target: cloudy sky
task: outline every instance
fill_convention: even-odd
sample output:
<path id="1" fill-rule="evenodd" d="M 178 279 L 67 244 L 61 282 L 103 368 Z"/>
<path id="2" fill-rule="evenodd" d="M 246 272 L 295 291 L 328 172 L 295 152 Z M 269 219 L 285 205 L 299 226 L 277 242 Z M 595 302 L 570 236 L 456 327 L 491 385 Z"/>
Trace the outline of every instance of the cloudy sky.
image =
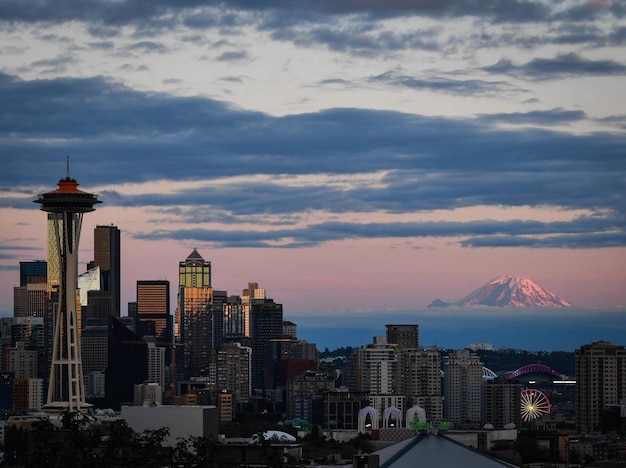
<path id="1" fill-rule="evenodd" d="M 437 298 L 453 302 L 500 274 L 524 275 L 580 307 L 626 306 L 626 2 L 606 0 L 326 0 L 312 1 L 236 0 L 220 2 L 196 0 L 5 0 L 0 5 L 0 313 L 11 314 L 19 262 L 45 258 L 45 216 L 32 201 L 38 193 L 53 190 L 66 172 L 66 155 L 70 155 L 71 174 L 85 190 L 97 194 L 104 203 L 84 218 L 80 269 L 92 256 L 94 226 L 115 223 L 123 232 L 123 303 L 135 300 L 136 280 L 169 279 L 175 295 L 177 264 L 195 248 L 213 265 L 213 286 L 237 295 L 253 280 L 285 308 L 286 317 L 322 312 L 326 314 L 422 308 Z"/>

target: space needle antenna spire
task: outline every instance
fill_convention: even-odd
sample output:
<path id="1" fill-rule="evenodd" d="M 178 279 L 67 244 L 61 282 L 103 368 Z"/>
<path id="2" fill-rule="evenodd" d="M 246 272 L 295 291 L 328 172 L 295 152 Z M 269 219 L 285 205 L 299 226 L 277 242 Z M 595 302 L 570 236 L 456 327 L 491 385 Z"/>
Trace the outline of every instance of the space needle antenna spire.
<path id="1" fill-rule="evenodd" d="M 66 178 L 69 179 L 70 179 L 69 161 L 69 155 L 70 154 L 66 155 Z"/>

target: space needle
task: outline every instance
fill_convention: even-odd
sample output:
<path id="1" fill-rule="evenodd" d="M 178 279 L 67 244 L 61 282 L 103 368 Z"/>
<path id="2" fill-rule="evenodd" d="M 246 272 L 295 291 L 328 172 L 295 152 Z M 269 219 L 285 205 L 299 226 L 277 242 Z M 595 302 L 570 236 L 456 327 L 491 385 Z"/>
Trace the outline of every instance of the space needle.
<path id="1" fill-rule="evenodd" d="M 60 283 L 58 293 L 58 303 L 54 315 L 54 326 L 53 349 L 46 405 L 44 411 L 57 414 L 64 410 L 79 411 L 91 406 L 85 402 L 85 396 L 78 325 L 77 298 L 77 272 L 78 248 L 83 214 L 94 211 L 94 205 L 102 202 L 95 195 L 79 190 L 77 181 L 69 177 L 69 156 L 67 162 L 66 178 L 59 181 L 56 190 L 39 195 L 35 202 L 41 205 L 41 210 L 53 214 L 54 244 L 57 250 L 60 263 Z"/>

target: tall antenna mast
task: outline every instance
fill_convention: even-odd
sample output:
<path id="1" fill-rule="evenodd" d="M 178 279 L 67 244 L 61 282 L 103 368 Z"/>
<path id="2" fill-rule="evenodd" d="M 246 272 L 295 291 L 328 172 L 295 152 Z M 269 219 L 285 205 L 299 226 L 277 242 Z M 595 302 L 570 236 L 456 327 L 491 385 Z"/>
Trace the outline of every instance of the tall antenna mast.
<path id="1" fill-rule="evenodd" d="M 69 161 L 69 155 L 70 154 L 66 155 L 66 178 L 69 179 L 70 179 Z"/>

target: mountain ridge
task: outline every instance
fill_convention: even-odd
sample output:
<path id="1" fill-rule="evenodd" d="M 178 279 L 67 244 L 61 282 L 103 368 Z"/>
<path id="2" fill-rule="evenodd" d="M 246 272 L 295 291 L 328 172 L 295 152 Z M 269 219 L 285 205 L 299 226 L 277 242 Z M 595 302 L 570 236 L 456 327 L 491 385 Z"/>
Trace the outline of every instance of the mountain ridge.
<path id="1" fill-rule="evenodd" d="M 503 275 L 495 278 L 472 292 L 468 295 L 457 301 L 450 303 L 437 299 L 427 307 L 470 306 L 511 307 L 572 307 L 571 303 L 539 285 L 526 277 L 511 275 Z"/>

